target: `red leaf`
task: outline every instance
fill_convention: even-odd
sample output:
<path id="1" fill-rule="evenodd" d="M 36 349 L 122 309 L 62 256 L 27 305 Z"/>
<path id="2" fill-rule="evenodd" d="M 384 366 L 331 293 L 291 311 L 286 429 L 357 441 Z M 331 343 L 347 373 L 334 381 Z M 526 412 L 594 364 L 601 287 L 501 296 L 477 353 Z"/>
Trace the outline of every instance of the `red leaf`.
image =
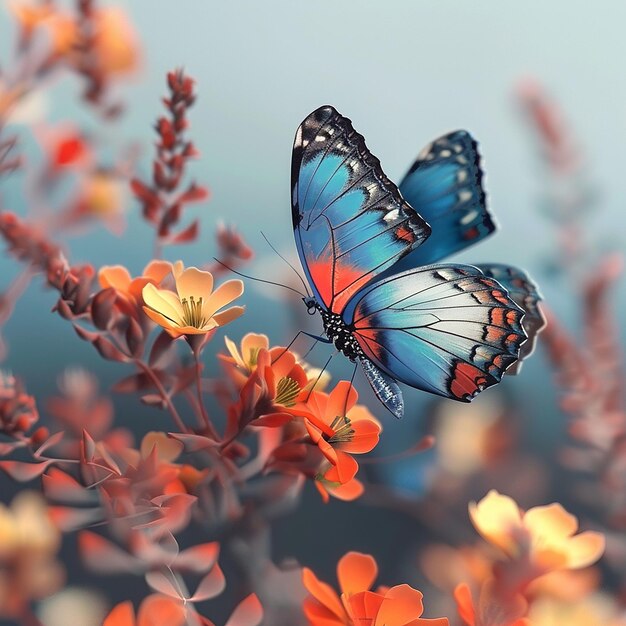
<path id="1" fill-rule="evenodd" d="M 263 618 L 263 608 L 258 598 L 255 594 L 251 594 L 240 603 L 235 610 L 228 621 L 224 626 L 258 626 L 261 622 Z"/>
<path id="2" fill-rule="evenodd" d="M 218 445 L 218 442 L 206 436 L 200 435 L 176 433 L 168 433 L 168 435 L 184 444 L 186 452 L 195 452 L 212 448 Z"/>
<path id="3" fill-rule="evenodd" d="M 143 354 L 144 342 L 144 334 L 142 329 L 138 322 L 131 317 L 128 321 L 128 325 L 125 336 L 127 344 L 131 354 L 137 358 L 138 358 Z"/>
<path id="4" fill-rule="evenodd" d="M 6 442 L 0 443 L 0 456 L 5 456 L 17 449 L 25 446 L 27 443 L 20 441 L 16 441 L 14 442 Z"/>
<path id="5" fill-rule="evenodd" d="M 189 187 L 179 198 L 179 202 L 184 203 L 197 202 L 202 201 L 208 198 L 209 192 L 207 188 L 198 185 L 193 182 Z"/>
<path id="6" fill-rule="evenodd" d="M 201 602 L 215 597 L 223 591 L 226 585 L 226 581 L 223 573 L 219 565 L 216 565 L 200 582 L 194 595 L 188 600 L 192 602 Z"/>
<path id="7" fill-rule="evenodd" d="M 112 390 L 117 393 L 129 393 L 152 388 L 154 384 L 148 376 L 142 373 L 133 374 L 123 378 L 112 386 Z"/>
<path id="8" fill-rule="evenodd" d="M 21 482 L 27 482 L 38 477 L 52 464 L 56 462 L 56 460 L 48 460 L 40 463 L 30 463 L 15 461 L 0 461 L 0 469 L 4 471 L 15 480 Z"/>
<path id="9" fill-rule="evenodd" d="M 78 509 L 69 507 L 57 506 L 53 506 L 48 509 L 54 524 L 63 532 L 72 532 L 98 521 L 102 518 L 102 511 L 96 508 L 92 509 Z"/>
<path id="10" fill-rule="evenodd" d="M 199 233 L 199 220 L 194 220 L 191 224 L 181 231 L 176 234 L 169 237 L 168 239 L 168 243 L 175 244 L 180 244 L 195 241 Z"/>
<path id="11" fill-rule="evenodd" d="M 47 450 L 53 447 L 61 441 L 65 435 L 65 431 L 60 431 L 49 437 L 33 454 L 37 458 L 41 458 L 42 454 Z"/>
<path id="12" fill-rule="evenodd" d="M 149 366 L 155 366 L 157 363 L 165 354 L 176 340 L 166 332 L 163 330 L 154 342 L 150 352 L 149 361 Z"/>
<path id="13" fill-rule="evenodd" d="M 93 342 L 93 344 L 103 358 L 119 362 L 128 362 L 130 358 L 120 350 L 109 340 L 99 335 Z"/>
<path id="14" fill-rule="evenodd" d="M 146 582 L 152 589 L 169 597 L 185 600 L 180 594 L 171 577 L 159 571 L 152 571 L 145 574 Z"/>
<path id="15" fill-rule="evenodd" d="M 43 489 L 45 494 L 48 499 L 62 501 L 74 504 L 84 504 L 93 503 L 96 493 L 86 489 L 77 481 L 72 477 L 59 469 L 52 467 L 48 473 L 42 476 Z"/>
<path id="16" fill-rule="evenodd" d="M 180 552 L 175 561 L 174 567 L 178 570 L 183 570 L 193 572 L 198 574 L 208 572 L 215 564 L 219 555 L 220 547 L 218 542 L 212 542 L 198 545 Z"/>
<path id="17" fill-rule="evenodd" d="M 93 298 L 91 308 L 92 319 L 95 326 L 101 330 L 105 330 L 109 328 L 113 320 L 113 309 L 117 297 L 115 289 L 111 288 L 106 288 L 97 293 Z"/>
<path id="18" fill-rule="evenodd" d="M 77 324 L 72 325 L 80 338 L 86 341 L 93 342 L 99 337 L 98 333 L 86 330 Z"/>
<path id="19" fill-rule="evenodd" d="M 251 426 L 264 427 L 279 427 L 284 425 L 292 420 L 293 416 L 289 414 L 285 413 L 274 413 L 272 414 L 264 415 L 255 420 L 250 423 Z"/>
<path id="20" fill-rule="evenodd" d="M 130 184 L 131 185 L 131 189 L 136 197 L 140 200 L 144 202 L 151 203 L 157 202 L 158 198 L 156 194 L 147 186 L 138 179 L 133 179 Z"/>
<path id="21" fill-rule="evenodd" d="M 93 532 L 84 530 L 78 534 L 78 546 L 82 558 L 87 567 L 93 571 L 100 574 L 125 573 L 137 573 L 142 571 L 141 562 L 114 544 L 103 537 Z"/>

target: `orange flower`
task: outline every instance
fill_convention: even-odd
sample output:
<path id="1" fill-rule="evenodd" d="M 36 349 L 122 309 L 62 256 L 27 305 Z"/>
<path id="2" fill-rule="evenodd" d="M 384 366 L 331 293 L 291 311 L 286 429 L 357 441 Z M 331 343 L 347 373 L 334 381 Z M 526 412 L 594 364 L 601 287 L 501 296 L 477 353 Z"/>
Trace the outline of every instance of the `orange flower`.
<path id="1" fill-rule="evenodd" d="M 448 618 L 428 619 L 420 618 L 423 612 L 422 593 L 405 584 L 387 588 L 380 587 L 376 592 L 370 590 L 377 576 L 378 570 L 376 562 L 372 556 L 355 552 L 348 552 L 338 563 L 337 572 L 341 593 L 340 597 L 331 586 L 319 580 L 309 568 L 303 568 L 303 584 L 311 595 L 304 601 L 303 610 L 311 626 L 403 626 L 449 626 Z"/>
<path id="2" fill-rule="evenodd" d="M 42 497 L 34 492 L 24 491 L 17 495 L 9 507 L 0 503 L 0 615 L 4 617 L 16 617 L 22 614 L 25 605 L 31 601 L 43 598 L 55 592 L 62 584 L 64 576 L 62 565 L 55 558 L 61 543 L 60 533 L 51 520 L 45 503 Z"/>
<path id="3" fill-rule="evenodd" d="M 95 15 L 95 27 L 94 50 L 97 56 L 100 70 L 106 74 L 124 74 L 132 71 L 139 65 L 139 47 L 136 34 L 125 12 L 119 8 L 113 7 L 99 9 Z"/>
<path id="4" fill-rule="evenodd" d="M 103 289 L 112 288 L 116 290 L 117 294 L 125 304 L 128 313 L 132 315 L 143 308 L 142 290 L 147 284 L 160 285 L 163 281 L 172 271 L 172 266 L 170 262 L 159 260 L 152 260 L 144 269 L 140 277 L 132 278 L 128 270 L 121 265 L 103 266 L 98 273 L 98 282 Z"/>
<path id="5" fill-rule="evenodd" d="M 236 344 L 226 336 L 225 339 L 226 346 L 230 356 L 223 355 L 219 355 L 220 359 L 227 367 L 227 373 L 237 388 L 242 388 L 251 373 L 256 370 L 259 353 L 261 349 L 269 350 L 269 340 L 266 335 L 253 333 L 248 333 L 242 338 L 239 349 Z"/>
<path id="6" fill-rule="evenodd" d="M 326 504 L 332 496 L 344 501 L 353 501 L 362 495 L 364 490 L 363 484 L 355 477 L 358 470 L 358 465 L 352 457 L 348 456 L 346 461 L 342 466 L 341 475 L 338 467 L 331 464 L 327 463 L 323 469 L 319 471 L 315 477 L 315 485 L 322 497 Z"/>
<path id="7" fill-rule="evenodd" d="M 533 626 L 530 621 L 524 618 L 528 608 L 526 600 L 519 594 L 505 600 L 498 596 L 493 579 L 482 584 L 479 601 L 475 604 L 469 586 L 464 583 L 457 586 L 454 593 L 459 615 L 466 626 Z"/>
<path id="8" fill-rule="evenodd" d="M 185 269 L 182 262 L 178 261 L 173 268 L 177 292 L 158 288 L 150 283 L 144 286 L 142 292 L 144 303 L 144 310 L 149 317 L 174 337 L 185 335 L 202 335 L 219 326 L 225 325 L 243 314 L 244 307 L 234 306 L 218 313 L 218 311 L 240 296 L 245 288 L 241 280 L 232 280 L 225 282 L 213 292 L 213 277 L 211 273 L 192 267 Z"/>
<path id="9" fill-rule="evenodd" d="M 381 425 L 366 407 L 357 405 L 358 393 L 348 381 L 340 381 L 330 394 L 316 391 L 311 392 L 306 402 L 295 406 L 291 412 L 304 418 L 304 422 L 310 437 L 330 463 L 337 468 L 339 481 L 342 484 L 353 477 L 348 478 L 354 461 L 350 455 L 370 452 L 378 443 L 381 430 Z"/>
<path id="10" fill-rule="evenodd" d="M 78 219 L 83 218 L 96 219 L 102 222 L 115 234 L 122 234 L 125 225 L 124 212 L 125 183 L 115 172 L 102 169 L 98 169 L 85 176 L 82 180 L 69 216 L 71 218 Z"/>
<path id="11" fill-rule="evenodd" d="M 578 524 L 576 517 L 570 514 L 558 503 L 532 508 L 526 512 L 522 511 L 512 498 L 500 494 L 493 489 L 477 504 L 472 502 L 469 506 L 469 511 L 472 522 L 480 534 L 488 541 L 499 548 L 511 558 L 517 558 L 527 553 L 532 563 L 541 571 L 545 572 L 557 569 L 573 569 L 585 567 L 597 561 L 604 552 L 605 542 L 604 536 L 598 532 L 588 531 L 576 535 Z"/>
<path id="12" fill-rule="evenodd" d="M 136 615 L 131 601 L 117 604 L 103 622 L 103 626 L 184 626 L 187 622 L 185 609 L 181 602 L 171 598 L 154 593 L 143 600 Z"/>

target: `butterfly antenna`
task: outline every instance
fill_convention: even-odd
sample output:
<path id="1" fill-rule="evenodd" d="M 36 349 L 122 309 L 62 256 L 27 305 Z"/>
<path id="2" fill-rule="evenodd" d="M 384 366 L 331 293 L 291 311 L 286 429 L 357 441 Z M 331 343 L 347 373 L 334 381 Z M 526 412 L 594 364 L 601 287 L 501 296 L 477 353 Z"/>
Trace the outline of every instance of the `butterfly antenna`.
<path id="1" fill-rule="evenodd" d="M 221 265 L 235 274 L 244 278 L 255 281 L 282 287 L 296 293 L 302 297 L 307 297 L 301 292 L 289 286 L 280 283 L 254 277 L 240 272 L 234 269 L 225 263 L 215 257 L 212 258 Z"/>
<path id="2" fill-rule="evenodd" d="M 301 282 L 306 292 L 308 297 L 311 297 L 307 286 L 305 281 L 301 275 L 291 262 L 288 261 L 274 246 L 269 240 L 267 236 L 261 231 L 261 235 L 262 235 L 266 242 L 270 247 L 294 272 Z"/>

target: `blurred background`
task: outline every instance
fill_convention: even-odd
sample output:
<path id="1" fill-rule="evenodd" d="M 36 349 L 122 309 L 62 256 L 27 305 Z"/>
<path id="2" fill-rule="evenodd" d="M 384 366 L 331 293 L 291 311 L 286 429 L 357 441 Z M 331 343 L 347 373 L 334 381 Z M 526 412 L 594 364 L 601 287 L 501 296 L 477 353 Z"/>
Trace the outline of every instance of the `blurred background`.
<path id="1" fill-rule="evenodd" d="M 518 3 L 408 0 L 296 3 L 285 0 L 219 2 L 133 0 L 103 3 L 123 7 L 139 38 L 141 55 L 132 74 L 116 83 L 115 93 L 124 104 L 124 114 L 107 124 L 80 105 L 78 81 L 64 77 L 36 95 L 10 121 L 20 135 L 27 163 L 42 159 L 39 137 L 19 128 L 22 123 L 75 124 L 102 142 L 113 155 L 128 146 L 139 175 L 149 176 L 153 137 L 152 123 L 160 112 L 166 72 L 180 66 L 195 79 L 199 98 L 191 113 L 192 135 L 202 157 L 190 166 L 193 177 L 210 188 L 210 201 L 192 206 L 188 214 L 201 218 L 201 235 L 193 245 L 167 248 L 166 257 L 192 266 L 208 263 L 216 253 L 213 232 L 219 221 L 235 225 L 255 252 L 255 261 L 245 270 L 260 278 L 288 277 L 283 263 L 266 245 L 260 231 L 289 259 L 296 260 L 290 215 L 290 160 L 294 132 L 304 116 L 322 104 L 331 104 L 351 119 L 391 179 L 399 181 L 425 143 L 458 127 L 469 130 L 480 143 L 489 206 L 499 225 L 497 233 L 455 259 L 467 263 L 501 262 L 525 268 L 538 284 L 549 310 L 576 337 L 584 325 L 578 295 L 602 256 L 625 248 L 623 149 L 626 142 L 626 84 L 620 77 L 619 63 L 624 51 L 625 3 L 614 0 L 597 5 L 580 0 Z M 355 383 L 385 426 L 380 454 L 395 454 L 426 432 L 440 436 L 441 447 L 401 462 L 368 466 L 371 482 L 392 487 L 398 498 L 379 495 L 351 506 L 337 501 L 323 507 L 312 488 L 305 490 L 303 505 L 274 524 L 272 553 L 276 561 L 292 557 L 331 578 L 337 558 L 350 548 L 376 554 L 385 580 L 398 582 L 417 561 L 418 546 L 441 525 L 469 527 L 464 501 L 442 521 L 409 505 L 427 496 L 441 468 L 473 483 L 464 493 L 480 498 L 491 486 L 518 492 L 522 505 L 571 500 L 568 475 L 557 462 L 566 424 L 549 362 L 541 344 L 520 373 L 466 407 L 407 390 L 407 414 L 400 423 L 380 411 L 362 378 Z M 79 364 L 96 374 L 104 390 L 119 377 L 119 366 L 100 360 L 90 346 L 77 340 L 68 324 L 49 312 L 56 299 L 35 281 L 21 299 L 3 331 L 9 352 L 3 366 L 28 381 L 29 392 L 41 399 L 54 392 L 59 371 Z M 66 241 L 73 262 L 126 265 L 135 276 L 152 256 L 152 235 L 141 218 L 138 202 L 125 192 L 123 238 L 100 224 Z M 248 330 L 267 334 L 275 345 L 290 341 L 300 320 L 277 288 L 248 282 L 244 298 L 248 313 L 226 331 L 236 341 Z M 576 158 L 576 166 L 563 175 L 553 169 L 527 104 L 537 92 L 564 112 L 558 121 Z M 561 265 L 564 232 L 554 209 L 568 184 L 585 200 L 576 207 L 574 234 L 582 239 L 576 271 Z M 504 416 L 509 434 L 492 445 L 506 450 L 508 462 L 494 474 L 473 457 L 466 441 Z M 160 424 L 161 417 L 132 398 L 115 398 L 119 417 L 139 434 Z M 23 215 L 31 191 L 28 166 L 3 182 L 3 207 Z M 6 1 L 0 14 L 0 60 L 9 69 L 17 33 Z M 618 319 L 623 319 L 626 296 L 624 281 L 618 281 L 610 298 Z M 107 583 L 107 601 L 118 601 L 128 596 L 128 585 L 120 579 Z M 5 257 L 0 259 L 0 286 L 6 287 L 18 264 Z M 350 366 L 336 358 L 330 368 L 335 380 L 350 374 Z M 319 346 L 308 358 L 319 367 L 326 361 L 326 348 Z M 448 467 L 445 454 L 467 458 L 465 467 Z M 83 569 L 75 562 L 69 578 L 83 577 Z M 3 485 L 3 500 L 10 500 L 13 485 Z M 611 340 L 624 345 L 624 327 Z M 74 558 L 71 542 L 64 549 L 68 559 Z"/>

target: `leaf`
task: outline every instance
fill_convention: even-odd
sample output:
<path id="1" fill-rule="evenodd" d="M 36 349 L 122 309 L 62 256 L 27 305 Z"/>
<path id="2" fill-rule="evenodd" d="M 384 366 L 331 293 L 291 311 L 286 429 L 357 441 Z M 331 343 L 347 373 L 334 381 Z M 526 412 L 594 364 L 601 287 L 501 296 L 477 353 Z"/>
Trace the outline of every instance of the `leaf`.
<path id="1" fill-rule="evenodd" d="M 201 435 L 177 433 L 168 433 L 168 436 L 179 441 L 184 444 L 186 452 L 195 452 L 215 447 L 220 444 L 216 441 L 207 436 Z"/>
<path id="2" fill-rule="evenodd" d="M 154 385 L 150 378 L 145 373 L 138 373 L 127 376 L 121 379 L 112 386 L 112 390 L 117 393 L 130 393 L 146 389 L 152 388 Z"/>
<path id="3" fill-rule="evenodd" d="M 5 456 L 9 454 L 15 450 L 26 446 L 26 442 L 20 441 L 13 442 L 4 442 L 0 443 L 0 456 Z"/>
<path id="4" fill-rule="evenodd" d="M 113 543 L 101 536 L 91 531 L 86 530 L 79 533 L 78 538 L 78 548 L 84 563 L 88 568 L 97 573 L 102 574 L 125 573 L 137 573 L 142 571 L 142 562 L 126 552 Z"/>
<path id="5" fill-rule="evenodd" d="M 92 342 L 95 347 L 103 358 L 119 362 L 128 362 L 130 358 L 120 350 L 109 340 L 102 336 L 97 336 L 97 338 Z"/>
<path id="6" fill-rule="evenodd" d="M 213 568 L 219 555 L 220 547 L 218 542 L 211 542 L 195 546 L 180 552 L 175 561 L 175 569 L 193 572 L 198 574 L 207 572 Z"/>
<path id="7" fill-rule="evenodd" d="M 171 578 L 171 576 L 168 576 L 160 571 L 153 571 L 146 573 L 145 578 L 146 582 L 152 589 L 169 597 L 184 600 Z"/>
<path id="8" fill-rule="evenodd" d="M 255 594 L 251 594 L 240 603 L 235 610 L 225 625 L 226 626 L 258 626 L 261 622 L 263 618 L 263 608 L 258 598 Z"/>
<path id="9" fill-rule="evenodd" d="M 96 496 L 95 492 L 88 490 L 72 477 L 58 468 L 52 467 L 47 474 L 42 475 L 43 490 L 47 498 L 51 500 L 63 501 L 68 503 L 79 504 L 93 503 Z"/>
<path id="10" fill-rule="evenodd" d="M 102 510 L 98 508 L 84 509 L 79 509 L 70 507 L 58 506 L 51 506 L 48 510 L 54 524 L 63 532 L 72 532 L 101 520 L 102 516 Z"/>
<path id="11" fill-rule="evenodd" d="M 117 297 L 115 289 L 111 288 L 105 288 L 96 294 L 92 300 L 91 309 L 91 314 L 94 325 L 101 330 L 107 330 L 112 322 L 113 314 L 113 310 Z"/>
<path id="12" fill-rule="evenodd" d="M 165 354 L 176 340 L 165 331 L 162 331 L 154 342 L 149 355 L 149 366 L 154 367 L 157 363 Z"/>
<path id="13" fill-rule="evenodd" d="M 293 419 L 292 415 L 285 413 L 274 413 L 272 414 L 264 415 L 249 423 L 251 426 L 262 427 L 279 427 L 285 425 Z"/>
<path id="14" fill-rule="evenodd" d="M 183 194 L 179 197 L 178 201 L 182 203 L 201 202 L 209 197 L 209 191 L 207 188 L 200 186 L 195 183 L 192 183 Z"/>
<path id="15" fill-rule="evenodd" d="M 226 581 L 223 573 L 219 565 L 215 565 L 213 569 L 201 580 L 193 596 L 188 600 L 192 602 L 201 602 L 216 597 L 225 589 Z"/>
<path id="16" fill-rule="evenodd" d="M 98 333 L 86 330 L 77 324 L 73 324 L 74 329 L 79 337 L 84 340 L 92 343 L 99 337 Z"/>
<path id="17" fill-rule="evenodd" d="M 191 242 L 196 240 L 198 236 L 199 232 L 199 220 L 194 220 L 191 224 L 182 230 L 168 238 L 168 243 L 173 244 L 179 244 Z"/>
<path id="18" fill-rule="evenodd" d="M 30 463 L 15 461 L 0 461 L 0 469 L 7 473 L 10 477 L 19 482 L 27 482 L 40 476 L 49 466 L 58 461 L 54 460 L 47 460 L 40 463 Z"/>
<path id="19" fill-rule="evenodd" d="M 59 443 L 63 438 L 66 432 L 60 431 L 49 437 L 33 454 L 37 458 L 41 458 L 42 454 L 47 450 L 53 447 Z"/>

